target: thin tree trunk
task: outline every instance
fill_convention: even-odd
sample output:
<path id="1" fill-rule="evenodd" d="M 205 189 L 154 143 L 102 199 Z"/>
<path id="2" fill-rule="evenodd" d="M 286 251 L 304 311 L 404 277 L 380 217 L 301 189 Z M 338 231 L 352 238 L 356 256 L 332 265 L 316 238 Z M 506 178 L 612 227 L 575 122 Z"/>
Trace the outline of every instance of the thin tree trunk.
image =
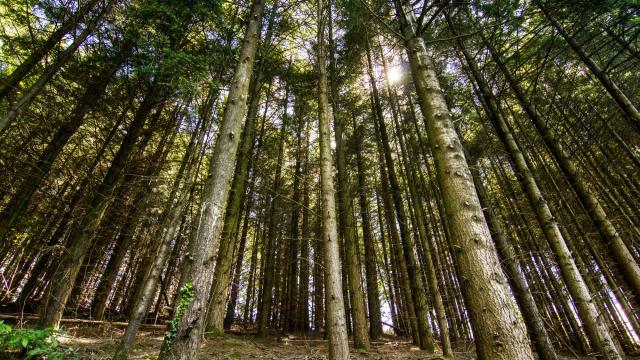
<path id="1" fill-rule="evenodd" d="M 555 19 L 544 5 L 538 0 L 533 2 L 540 8 L 547 19 L 556 30 L 564 39 L 600 82 L 610 95 L 616 102 L 627 117 L 636 131 L 640 133 L 640 113 L 632 102 L 622 91 L 617 85 L 566 31 Z"/>
<path id="2" fill-rule="evenodd" d="M 576 165 L 570 158 L 568 154 L 553 134 L 540 113 L 528 101 L 523 90 L 508 71 L 500 56 L 483 36 L 483 41 L 489 50 L 494 61 L 499 67 L 528 117 L 532 120 L 533 124 L 547 146 L 565 176 L 578 196 L 601 237 L 604 241 L 624 276 L 624 280 L 628 283 L 636 299 L 640 303 L 640 268 L 613 224 L 605 212 L 600 202 L 589 186 Z"/>
<path id="3" fill-rule="evenodd" d="M 244 193 L 248 182 L 247 176 L 251 165 L 252 152 L 255 138 L 256 121 L 262 84 L 262 70 L 258 69 L 256 76 L 253 82 L 247 119 L 243 133 L 234 176 L 231 187 L 230 199 L 225 214 L 225 222 L 222 232 L 223 240 L 220 245 L 214 273 L 214 278 L 207 315 L 207 332 L 223 333 L 224 329 L 225 306 L 227 300 L 231 275 L 231 268 L 233 261 L 234 246 L 237 240 L 237 232 L 241 211 L 241 206 L 245 197 Z"/>
<path id="4" fill-rule="evenodd" d="M 398 250 L 403 254 L 410 283 L 411 296 L 413 300 L 417 324 L 419 344 L 421 349 L 433 352 L 434 350 L 432 331 L 428 322 L 428 313 L 429 311 L 422 277 L 418 268 L 414 252 L 415 244 L 409 233 L 408 225 L 408 221 L 396 173 L 383 114 L 376 83 L 373 72 L 373 65 L 369 42 L 367 42 L 366 55 L 367 57 L 369 81 L 371 86 L 377 127 L 384 157 L 384 163 L 387 167 L 389 184 L 396 215 L 398 220 L 402 250 Z"/>
<path id="5" fill-rule="evenodd" d="M 365 252 L 365 264 L 367 295 L 369 315 L 369 335 L 372 340 L 378 339 L 383 333 L 382 325 L 380 296 L 378 286 L 377 263 L 377 256 L 371 228 L 371 222 L 370 207 L 368 195 L 368 187 L 362 154 L 363 128 L 358 126 L 356 122 L 356 115 L 352 117 L 356 142 L 354 150 L 356 157 L 359 203 L 362 226 L 363 240 Z"/>
<path id="6" fill-rule="evenodd" d="M 100 0 L 91 0 L 79 8 L 74 16 L 64 20 L 60 27 L 53 32 L 49 36 L 42 46 L 31 53 L 29 57 L 22 62 L 10 75 L 5 78 L 0 80 L 0 100 L 4 98 L 18 87 L 18 85 L 34 68 L 68 33 L 75 29 L 78 23 L 82 22 L 90 11 L 96 7 Z"/>
<path id="7" fill-rule="evenodd" d="M 284 151 L 286 130 L 288 126 L 288 117 L 287 112 L 289 97 L 289 84 L 285 84 L 284 111 L 278 141 L 277 160 L 271 194 L 271 202 L 269 210 L 269 219 L 268 230 L 265 241 L 264 253 L 265 265 L 263 275 L 262 294 L 257 313 L 257 332 L 258 336 L 266 336 L 266 327 L 268 326 L 274 302 L 273 295 L 274 284 L 277 280 L 277 265 L 276 260 L 277 246 L 276 242 L 279 229 L 279 218 L 281 214 L 280 204 L 281 202 L 282 170 L 284 159 Z"/>
<path id="8" fill-rule="evenodd" d="M 359 251 L 358 240 L 352 212 L 352 198 L 347 171 L 347 164 L 343 135 L 344 123 L 341 116 L 337 114 L 337 82 L 335 78 L 335 64 L 333 51 L 331 48 L 329 66 L 334 127 L 334 137 L 336 145 L 338 198 L 338 212 L 340 231 L 344 245 L 344 258 L 346 265 L 345 273 L 348 277 L 348 290 L 353 332 L 354 345 L 356 349 L 368 350 L 370 345 L 366 309 L 361 276 L 361 265 L 359 259 Z M 332 27 L 331 6 L 329 6 L 329 16 L 327 20 L 329 29 L 329 46 L 332 46 Z"/>

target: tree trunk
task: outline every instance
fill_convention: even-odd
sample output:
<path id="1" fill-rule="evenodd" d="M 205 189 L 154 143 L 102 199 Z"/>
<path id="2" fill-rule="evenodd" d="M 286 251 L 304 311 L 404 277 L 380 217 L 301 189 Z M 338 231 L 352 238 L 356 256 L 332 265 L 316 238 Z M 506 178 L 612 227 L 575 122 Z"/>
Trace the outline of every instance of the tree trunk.
<path id="1" fill-rule="evenodd" d="M 445 209 L 459 268 L 462 288 L 472 321 L 478 357 L 482 359 L 533 359 L 521 313 L 512 299 L 505 274 L 502 270 L 484 217 L 459 138 L 453 126 L 450 114 L 431 61 L 428 57 L 424 41 L 420 35 L 415 33 L 415 21 L 413 11 L 405 1 L 394 0 L 396 11 L 410 63 L 411 71 L 418 95 L 423 116 L 429 119 L 427 130 L 434 158 Z"/>
<path id="2" fill-rule="evenodd" d="M 298 118 L 296 132 L 295 165 L 293 184 L 293 190 L 290 221 L 290 242 L 287 256 L 289 260 L 286 298 L 287 308 L 284 310 L 287 322 L 283 324 L 285 332 L 295 331 L 298 323 L 298 287 L 298 266 L 299 260 L 304 261 L 304 259 L 300 259 L 298 252 L 301 240 L 301 234 L 299 225 L 300 221 L 300 217 L 301 203 L 303 195 L 301 191 L 301 184 L 303 160 L 303 131 L 305 127 L 305 113 L 302 97 L 296 98 L 295 113 Z"/>
<path id="3" fill-rule="evenodd" d="M 311 239 L 310 218 L 311 216 L 309 208 L 310 204 L 309 173 L 310 169 L 309 152 L 309 144 L 310 122 L 306 122 L 305 140 L 304 149 L 304 164 L 302 174 L 302 191 L 303 195 L 302 204 L 302 224 L 300 242 L 300 272 L 299 279 L 300 287 L 297 300 L 298 304 L 297 308 L 298 312 L 297 318 L 298 322 L 296 326 L 297 331 L 307 332 L 310 328 L 309 320 L 309 295 L 310 265 L 311 261 L 309 247 L 309 239 Z"/>
<path id="4" fill-rule="evenodd" d="M 354 150 L 356 157 L 359 203 L 362 225 L 363 240 L 365 252 L 365 263 L 366 281 L 369 318 L 369 335 L 372 340 L 376 340 L 383 335 L 381 312 L 380 296 L 378 286 L 377 261 L 377 256 L 374 241 L 372 234 L 370 208 L 368 194 L 369 188 L 367 183 L 364 162 L 362 155 L 363 128 L 357 125 L 355 116 L 353 116 L 354 135 L 356 138 L 356 142 Z"/>
<path id="5" fill-rule="evenodd" d="M 326 11 L 331 11 L 331 7 L 325 7 L 322 0 L 319 0 L 317 6 L 318 21 L 317 36 L 317 45 L 318 49 L 317 60 L 318 92 L 318 110 L 320 153 L 320 171 L 322 214 L 325 277 L 324 282 L 326 293 L 326 321 L 329 343 L 329 360 L 349 360 L 349 349 L 342 292 L 341 266 L 339 262 L 340 257 L 338 231 L 336 217 L 335 194 L 333 174 L 334 170 L 330 142 L 330 126 L 332 114 L 329 109 L 324 33 L 327 19 Z"/>
<path id="6" fill-rule="evenodd" d="M 500 224 L 494 214 L 485 192 L 478 168 L 479 164 L 471 167 L 471 172 L 482 208 L 498 252 L 504 262 L 510 283 L 524 316 L 524 319 L 539 357 L 544 360 L 556 360 L 557 356 L 546 331 L 544 323 L 539 313 L 528 285 L 521 272 L 514 249 L 508 241 Z M 478 92 L 482 97 L 489 116 L 493 121 L 498 133 L 505 146 L 511 154 L 518 154 L 519 150 L 513 138 L 508 139 L 503 131 L 506 126 L 490 89 L 479 71 L 475 62 L 466 49 L 461 39 L 457 39 L 457 44 L 467 63 L 470 71 L 478 87 Z M 457 33 L 450 19 L 447 14 L 447 21 L 455 36 Z M 508 140 L 510 145 L 505 145 Z"/>
<path id="7" fill-rule="evenodd" d="M 353 328 L 354 347 L 357 349 L 368 350 L 370 345 L 366 310 L 362 282 L 358 240 L 352 212 L 352 199 L 347 171 L 347 163 L 344 146 L 343 129 L 344 124 L 342 118 L 337 112 L 338 85 L 335 76 L 335 62 L 332 47 L 329 57 L 331 92 L 334 126 L 334 137 L 336 145 L 338 197 L 338 212 L 340 231 L 344 245 L 344 258 L 346 265 L 346 274 L 348 278 L 348 290 L 351 316 Z M 329 6 L 328 26 L 329 30 L 329 46 L 332 46 L 332 27 L 331 6 Z"/>
<path id="8" fill-rule="evenodd" d="M 212 270 L 224 220 L 223 211 L 228 199 L 233 175 L 234 162 L 239 144 L 242 122 L 247 110 L 246 101 L 258 43 L 265 0 L 255 0 L 252 5 L 244 38 L 239 55 L 239 61 L 236 67 L 219 131 L 219 136 L 215 144 L 210 164 L 209 175 L 205 183 L 200 208 L 197 230 L 192 235 L 189 246 L 192 252 L 187 258 L 187 263 L 183 265 L 183 284 L 188 285 L 193 289 L 193 297 L 180 299 L 185 305 L 183 315 L 176 319 L 175 337 L 166 336 L 159 359 L 177 358 L 182 359 L 194 359 L 198 351 L 206 318 L 206 310 L 213 277 Z"/>
<path id="9" fill-rule="evenodd" d="M 378 131 L 385 163 L 388 171 L 388 177 L 391 193 L 400 231 L 400 238 L 402 246 L 402 253 L 405 261 L 410 284 L 417 323 L 419 343 L 421 349 L 433 352 L 434 348 L 432 332 L 428 320 L 428 313 L 429 311 L 422 277 L 418 268 L 414 252 L 415 245 L 409 233 L 407 217 L 396 173 L 383 114 L 376 83 L 373 72 L 373 66 L 371 52 L 369 48 L 369 42 L 366 43 L 367 49 L 366 53 L 368 65 L 368 70 L 369 82 L 371 86 L 374 105 L 374 109 L 376 113 L 375 118 L 378 125 Z"/>
<path id="10" fill-rule="evenodd" d="M 248 182 L 247 176 L 251 165 L 252 151 L 255 138 L 256 121 L 262 84 L 262 69 L 258 69 L 256 76 L 252 84 L 251 99 L 237 160 L 235 173 L 231 187 L 230 199 L 227 207 L 224 226 L 222 232 L 223 240 L 220 245 L 214 273 L 214 278 L 207 315 L 207 332 L 223 333 L 224 329 L 225 306 L 227 300 L 231 275 L 231 268 L 233 261 L 234 247 L 237 240 L 237 232 L 241 211 L 241 206 L 245 197 L 244 193 Z"/>
<path id="11" fill-rule="evenodd" d="M 282 170 L 284 159 L 284 151 L 286 130 L 288 126 L 288 117 L 287 112 L 289 97 L 289 84 L 285 84 L 285 88 L 284 111 L 278 141 L 277 160 L 271 194 L 271 203 L 269 209 L 269 217 L 268 230 L 265 241 L 264 253 L 265 265 L 263 275 L 264 279 L 262 285 L 262 294 L 257 313 L 257 332 L 258 336 L 265 336 L 267 327 L 270 319 L 273 302 L 273 290 L 276 279 L 277 266 L 276 261 L 277 246 L 276 242 L 279 229 L 279 220 L 281 213 L 280 204 L 281 202 Z"/>

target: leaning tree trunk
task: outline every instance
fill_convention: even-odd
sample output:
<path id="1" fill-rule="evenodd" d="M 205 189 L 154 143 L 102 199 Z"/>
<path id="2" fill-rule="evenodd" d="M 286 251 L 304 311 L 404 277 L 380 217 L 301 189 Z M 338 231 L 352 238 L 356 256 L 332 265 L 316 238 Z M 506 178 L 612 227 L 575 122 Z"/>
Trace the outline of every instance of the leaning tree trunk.
<path id="1" fill-rule="evenodd" d="M 123 44 L 112 58 L 108 59 L 103 69 L 88 82 L 84 92 L 77 102 L 69 117 L 57 131 L 26 177 L 23 183 L 4 208 L 0 216 L 0 244 L 5 239 L 17 218 L 21 215 L 34 193 L 48 174 L 52 165 L 70 138 L 81 126 L 86 116 L 96 105 L 98 101 L 104 94 L 108 85 L 114 74 L 120 67 L 130 52 L 132 44 Z"/>
<path id="2" fill-rule="evenodd" d="M 523 313 L 525 322 L 539 357 L 544 360 L 556 360 L 557 356 L 546 330 L 545 325 L 536 305 L 530 290 L 518 263 L 514 249 L 507 239 L 501 225 L 494 214 L 487 197 L 477 165 L 471 169 L 474 182 L 485 216 L 499 255 L 503 259 L 512 289 Z M 479 71 L 475 62 L 466 49 L 462 40 L 457 38 L 457 43 L 478 86 L 478 91 L 483 97 L 485 107 L 496 127 L 503 125 L 504 120 L 498 110 L 498 106 L 487 84 Z M 447 13 L 447 21 L 453 33 L 458 35 Z M 519 151 L 516 146 L 513 150 Z M 499 116 L 500 120 L 496 120 Z"/>
<path id="3" fill-rule="evenodd" d="M 317 7 L 318 18 L 317 39 L 318 52 L 317 56 L 319 137 L 320 143 L 320 171 L 322 214 L 325 277 L 324 281 L 326 292 L 326 327 L 328 332 L 329 346 L 329 360 L 349 360 L 349 350 L 342 289 L 342 282 L 338 233 L 336 217 L 335 194 L 333 174 L 334 170 L 330 142 L 330 119 L 332 115 L 329 109 L 327 89 L 327 80 L 324 31 L 327 18 L 326 13 L 330 8 L 324 6 L 323 1 L 319 0 Z"/>
<path id="4" fill-rule="evenodd" d="M 233 261 L 234 246 L 237 240 L 237 231 L 241 213 L 241 205 L 245 197 L 244 193 L 248 181 L 247 176 L 250 167 L 256 127 L 256 121 L 262 83 L 262 72 L 259 68 L 252 85 L 253 89 L 247 117 L 238 156 L 235 173 L 231 187 L 230 199 L 227 207 L 222 235 L 224 239 L 221 243 L 214 272 L 214 281 L 211 291 L 207 316 L 207 332 L 223 333 L 224 329 L 225 306 L 229 289 L 229 283 L 231 275 L 231 268 Z"/>
<path id="5" fill-rule="evenodd" d="M 84 258 L 92 244 L 93 237 L 111 200 L 111 194 L 124 171 L 130 156 L 136 149 L 136 141 L 141 134 L 148 115 L 155 106 L 164 91 L 164 87 L 154 82 L 150 91 L 145 97 L 138 110 L 117 153 L 112 161 L 111 165 L 101 184 L 96 190 L 93 198 L 83 218 L 73 230 L 65 247 L 66 251 L 56 267 L 55 271 L 47 288 L 45 300 L 41 307 L 41 315 L 38 324 L 43 327 L 58 327 L 75 280 L 79 272 Z"/>
<path id="6" fill-rule="evenodd" d="M 210 164 L 209 175 L 204 186 L 197 229 L 191 237 L 189 247 L 192 252 L 183 268 L 183 290 L 179 301 L 184 307 L 175 313 L 181 316 L 176 319 L 175 333 L 166 335 L 159 359 L 175 358 L 182 359 L 192 359 L 196 357 L 200 344 L 205 323 L 208 298 L 213 278 L 212 270 L 224 220 L 223 212 L 229 195 L 230 185 L 233 175 L 234 162 L 239 144 L 242 122 L 247 110 L 246 101 L 258 43 L 265 0 L 255 0 L 251 7 L 246 30 L 239 56 L 239 61 L 236 67 L 220 127 L 219 136 L 215 144 Z"/>
<path id="7" fill-rule="evenodd" d="M 34 68 L 50 51 L 54 49 L 65 36 L 74 29 L 79 22 L 83 21 L 89 12 L 96 7 L 100 0 L 91 0 L 82 6 L 74 16 L 67 19 L 62 23 L 60 27 L 50 34 L 46 41 L 37 49 L 31 53 L 29 57 L 22 62 L 10 75 L 3 79 L 0 79 L 0 100 L 4 98 L 15 89 L 18 85 Z"/>
<path id="8" fill-rule="evenodd" d="M 283 117 L 279 135 L 276 166 L 272 188 L 271 201 L 269 211 L 269 215 L 268 230 L 266 234 L 265 243 L 263 254 L 264 265 L 261 300 L 258 305 L 257 316 L 257 336 L 266 336 L 266 329 L 271 315 L 273 302 L 273 290 L 276 277 L 277 266 L 276 261 L 276 242 L 279 226 L 279 218 L 281 214 L 280 204 L 281 202 L 282 170 L 284 159 L 284 149 L 288 119 L 287 111 L 289 94 L 288 92 L 289 84 L 286 84 Z"/>
<path id="9" fill-rule="evenodd" d="M 613 98 L 629 120 L 636 131 L 640 133 L 640 113 L 633 103 L 622 91 L 617 85 L 605 72 L 556 20 L 545 6 L 538 0 L 534 1 L 551 24 L 564 39 L 599 81 L 609 94 Z"/>
<path id="10" fill-rule="evenodd" d="M 459 138 L 453 126 L 452 120 L 432 63 L 428 55 L 423 38 L 416 31 L 413 10 L 406 1 L 394 0 L 396 11 L 410 63 L 411 71 L 418 95 L 423 115 L 429 119 L 427 131 L 436 166 L 438 180 L 460 272 L 461 285 L 472 321 L 478 354 L 481 359 L 524 359 L 529 360 L 533 359 L 521 313 L 512 299 L 505 274 L 502 269 L 484 217 Z"/>

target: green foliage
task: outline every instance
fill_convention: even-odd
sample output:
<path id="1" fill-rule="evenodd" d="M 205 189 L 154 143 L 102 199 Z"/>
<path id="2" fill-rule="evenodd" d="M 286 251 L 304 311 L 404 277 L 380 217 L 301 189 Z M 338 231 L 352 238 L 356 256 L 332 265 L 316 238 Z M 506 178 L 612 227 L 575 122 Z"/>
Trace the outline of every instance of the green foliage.
<path id="1" fill-rule="evenodd" d="M 168 326 L 169 330 L 165 334 L 165 342 L 169 347 L 172 341 L 176 337 L 177 331 L 177 324 L 181 319 L 185 312 L 187 308 L 193 299 L 195 291 L 191 283 L 186 283 L 180 290 L 180 295 L 175 313 L 173 319 L 169 322 Z"/>
<path id="2" fill-rule="evenodd" d="M 52 360 L 73 358 L 77 359 L 78 355 L 72 349 L 60 347 L 59 343 L 56 336 L 64 333 L 60 330 L 56 330 L 50 327 L 43 329 L 15 329 L 0 320 L 0 353 L 19 353 L 23 358 L 30 359 L 48 359 Z"/>

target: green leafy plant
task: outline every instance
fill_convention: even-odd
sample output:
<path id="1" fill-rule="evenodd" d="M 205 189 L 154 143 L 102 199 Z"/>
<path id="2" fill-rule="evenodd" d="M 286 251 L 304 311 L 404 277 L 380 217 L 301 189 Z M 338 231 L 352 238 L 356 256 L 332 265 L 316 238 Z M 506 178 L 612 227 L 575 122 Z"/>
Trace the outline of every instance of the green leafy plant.
<path id="1" fill-rule="evenodd" d="M 166 344 L 168 347 L 177 334 L 177 324 L 181 319 L 185 312 L 187 308 L 193 299 L 195 291 L 191 283 L 186 283 L 180 290 L 180 295 L 178 303 L 176 310 L 172 319 L 168 324 L 168 330 L 165 334 Z"/>
<path id="2" fill-rule="evenodd" d="M 43 329 L 34 329 L 22 328 L 16 329 L 0 320 L 0 354 L 9 354 L 13 353 L 18 354 L 27 359 L 44 359 L 59 360 L 72 358 L 77 360 L 78 356 L 74 350 L 61 347 L 56 337 L 64 333 L 60 330 L 56 330 L 50 327 Z"/>

